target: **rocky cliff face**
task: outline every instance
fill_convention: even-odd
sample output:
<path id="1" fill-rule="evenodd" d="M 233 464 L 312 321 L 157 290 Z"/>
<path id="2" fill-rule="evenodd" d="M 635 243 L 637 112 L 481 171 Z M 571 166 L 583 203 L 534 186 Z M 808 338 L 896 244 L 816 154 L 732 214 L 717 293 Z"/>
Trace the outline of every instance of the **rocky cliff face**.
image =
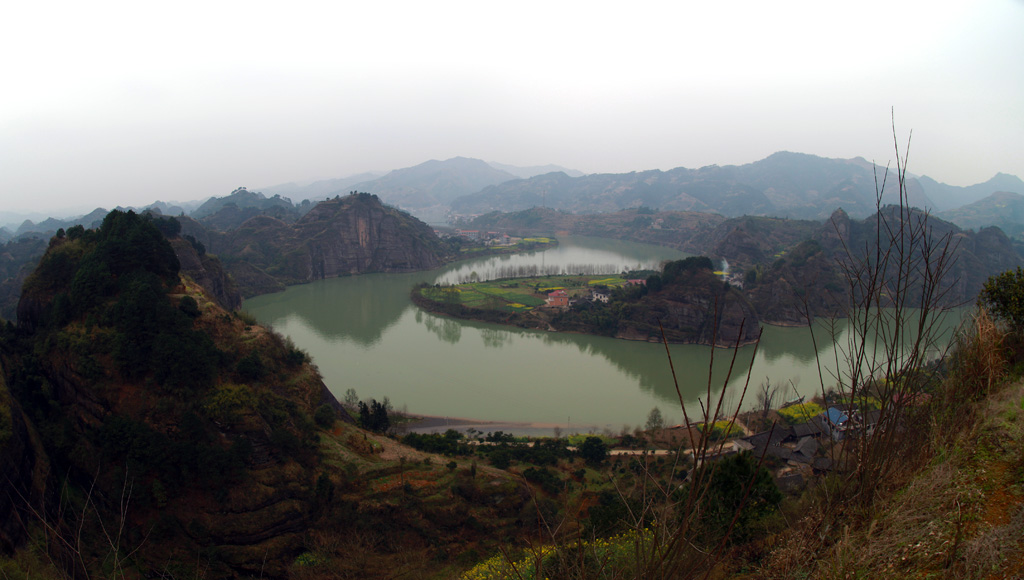
<path id="1" fill-rule="evenodd" d="M 218 260 L 204 253 L 200 255 L 192 244 L 182 238 L 177 238 L 170 241 L 180 264 L 180 273 L 188 276 L 207 292 L 221 307 L 227 310 L 234 310 L 241 306 L 242 299 L 235 285 Z"/>
<path id="2" fill-rule="evenodd" d="M 442 264 L 444 255 L 441 245 L 430 227 L 422 222 L 382 205 L 375 197 L 364 194 L 354 194 L 342 199 L 321 203 L 297 222 L 293 254 L 300 259 L 291 270 L 297 277 L 307 281 L 366 272 L 397 272 L 433 268 Z"/>
<path id="3" fill-rule="evenodd" d="M 294 224 L 266 215 L 251 218 L 236 229 L 225 233 L 211 232 L 192 220 L 182 220 L 182 233 L 192 235 L 220 258 L 243 296 L 252 296 L 282 289 L 285 285 L 308 282 L 326 278 L 372 272 L 399 272 L 435 268 L 447 259 L 447 248 L 426 224 L 401 211 L 383 205 L 377 197 L 369 194 L 354 194 L 321 202 Z"/>

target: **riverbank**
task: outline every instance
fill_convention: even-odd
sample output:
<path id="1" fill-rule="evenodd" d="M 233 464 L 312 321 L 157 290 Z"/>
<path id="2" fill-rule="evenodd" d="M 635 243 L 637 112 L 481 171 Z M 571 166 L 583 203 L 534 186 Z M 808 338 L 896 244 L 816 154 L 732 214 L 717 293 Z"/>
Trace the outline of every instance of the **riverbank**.
<path id="1" fill-rule="evenodd" d="M 576 433 L 598 433 L 602 429 L 596 425 L 576 425 L 568 426 L 564 424 L 543 422 L 515 421 L 491 421 L 459 417 L 424 415 L 408 415 L 409 420 L 402 424 L 402 431 L 422 434 L 443 433 L 450 429 L 466 435 L 470 431 L 486 434 L 499 431 L 518 436 L 543 437 L 550 437 L 554 435 L 556 429 L 560 429 L 564 435 Z"/>

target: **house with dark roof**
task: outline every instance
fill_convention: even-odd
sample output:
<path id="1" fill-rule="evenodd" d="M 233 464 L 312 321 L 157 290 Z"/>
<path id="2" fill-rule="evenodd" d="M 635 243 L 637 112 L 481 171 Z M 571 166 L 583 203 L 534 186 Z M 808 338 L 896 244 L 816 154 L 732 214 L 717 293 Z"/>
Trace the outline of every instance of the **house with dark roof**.
<path id="1" fill-rule="evenodd" d="M 827 457 L 816 457 L 812 463 L 812 470 L 817 474 L 823 474 L 827 472 L 832 471 L 834 467 L 834 463 L 832 459 Z"/>
<path id="2" fill-rule="evenodd" d="M 781 445 L 793 435 L 790 427 L 777 427 L 773 429 L 736 440 L 737 448 L 750 451 L 756 457 L 775 457 L 784 461 L 791 459 L 792 454 L 791 450 Z"/>
<path id="3" fill-rule="evenodd" d="M 798 438 L 801 438 L 809 436 L 818 437 L 829 433 L 824 417 L 817 416 L 805 423 L 792 426 L 793 435 Z"/>
<path id="4" fill-rule="evenodd" d="M 801 463 L 808 464 L 812 463 L 816 454 L 820 447 L 820 445 L 814 437 L 807 436 L 800 439 L 794 447 L 792 451 L 792 460 Z"/>

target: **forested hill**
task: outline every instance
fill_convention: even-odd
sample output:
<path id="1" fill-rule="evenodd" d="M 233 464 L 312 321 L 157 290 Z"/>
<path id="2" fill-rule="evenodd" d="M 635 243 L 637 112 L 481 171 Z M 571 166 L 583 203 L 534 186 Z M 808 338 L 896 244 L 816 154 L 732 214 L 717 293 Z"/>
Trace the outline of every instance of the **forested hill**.
<path id="1" fill-rule="evenodd" d="M 667 263 L 661 273 L 647 277 L 646 284 L 630 286 L 616 291 L 608 303 L 585 300 L 553 316 L 550 324 L 557 330 L 609 335 L 634 340 L 661 341 L 664 329 L 664 338 L 672 342 L 732 346 L 752 343 L 758 339 L 759 321 L 756 311 L 740 292 L 726 284 L 714 273 L 711 260 L 705 257 L 693 257 Z"/>
<path id="2" fill-rule="evenodd" d="M 25 522 L 52 509 L 58 527 L 84 516 L 80 550 L 103 550 L 104 537 L 97 522 L 131 521 L 121 547 L 137 550 L 136 565 L 158 570 L 168 562 L 184 561 L 216 544 L 224 556 L 220 574 L 234 566 L 257 569 L 260 557 L 283 558 L 301 545 L 300 530 L 309 523 L 317 453 L 315 427 L 309 419 L 320 405 L 334 417 L 350 420 L 328 391 L 305 355 L 285 340 L 227 312 L 190 278 L 180 276 L 180 262 L 161 230 L 173 232 L 174 222 L 115 211 L 107 216 L 98 230 L 73 229 L 53 240 L 35 272 L 27 279 L 20 302 L 18 328 L 7 327 L 2 338 L 5 381 L 12 395 L 8 413 L 33 427 L 14 437 L 36 432 L 39 440 L 7 440 L 0 452 L 19 450 L 13 480 L 2 484 L 27 493 L 13 497 L 37 498 L 42 504 L 16 502 Z M 92 505 L 47 505 L 60 479 L 73 492 L 92 489 Z M 56 555 L 86 568 L 94 565 L 88 553 L 73 554 L 55 542 Z M 6 541 L 18 546 L 23 540 L 14 535 Z M 130 493 L 130 502 L 118 503 L 123 493 Z M 281 480 L 280 473 L 290 473 L 292 481 Z"/>
<path id="3" fill-rule="evenodd" d="M 329 392 L 306 353 L 242 313 L 222 309 L 218 299 L 185 275 L 171 241 L 191 245 L 175 236 L 174 220 L 114 211 L 94 231 L 76 227 L 55 238 L 26 284 L 20 301 L 18 325 L 0 325 L 0 514 L 0 552 L 27 554 L 30 539 L 66 577 L 190 577 L 198 564 L 206 577 L 284 578 L 314 536 L 341 541 L 369 528 L 389 536 L 387 546 L 361 545 L 357 564 L 324 550 L 318 557 L 333 571 L 379 575 L 398 566 L 394 553 L 419 568 L 469 550 L 459 536 L 463 528 L 436 526 L 431 518 L 450 511 L 488 523 L 478 525 L 483 536 L 508 537 L 513 518 L 492 514 L 496 495 L 514 516 L 528 497 L 513 479 L 491 470 L 484 490 L 471 483 L 462 484 L 472 503 L 455 494 L 437 498 L 428 509 L 393 511 L 407 492 L 386 480 L 409 460 L 419 461 L 426 456 L 380 435 L 361 430 Z M 453 469 L 427 463 L 420 468 L 419 479 L 455 481 Z"/>

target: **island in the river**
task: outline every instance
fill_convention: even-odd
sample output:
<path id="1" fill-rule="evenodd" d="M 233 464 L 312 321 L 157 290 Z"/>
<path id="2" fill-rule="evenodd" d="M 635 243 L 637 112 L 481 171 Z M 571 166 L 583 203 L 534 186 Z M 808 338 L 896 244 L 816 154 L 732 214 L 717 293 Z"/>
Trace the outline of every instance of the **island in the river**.
<path id="1" fill-rule="evenodd" d="M 654 342 L 692 343 L 725 346 L 749 344 L 757 340 L 759 323 L 755 310 L 742 293 L 723 279 L 720 272 L 714 272 L 711 260 L 705 257 L 692 257 L 666 263 L 661 272 L 648 271 L 626 272 L 619 275 L 557 275 L 511 278 L 482 282 L 475 281 L 454 285 L 417 285 L 412 292 L 412 301 L 425 310 L 455 317 L 552 331 L 575 332 Z"/>

